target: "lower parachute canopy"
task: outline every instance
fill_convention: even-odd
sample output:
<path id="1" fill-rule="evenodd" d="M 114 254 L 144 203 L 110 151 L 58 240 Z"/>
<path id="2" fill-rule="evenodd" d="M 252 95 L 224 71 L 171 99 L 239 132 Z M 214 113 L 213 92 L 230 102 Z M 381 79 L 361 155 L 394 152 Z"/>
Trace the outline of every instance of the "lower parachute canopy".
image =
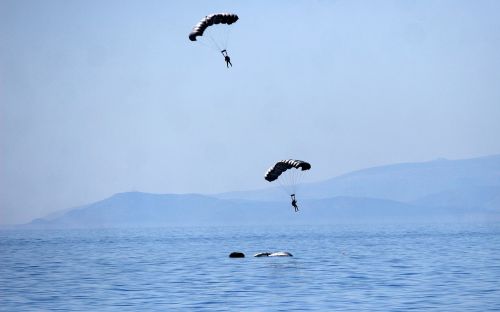
<path id="1" fill-rule="evenodd" d="M 272 167 L 267 171 L 264 178 L 268 181 L 271 182 L 277 179 L 281 174 L 287 170 L 294 168 L 297 169 L 301 169 L 302 171 L 311 169 L 311 165 L 305 161 L 289 159 L 290 160 L 282 160 L 278 162 Z"/>
<path id="2" fill-rule="evenodd" d="M 292 194 L 296 192 L 297 185 L 300 181 L 302 177 L 303 172 L 309 170 L 312 166 L 307 162 L 299 160 L 288 159 L 279 161 L 267 171 L 264 177 L 267 181 L 272 182 L 277 180 L 280 185 L 287 193 Z"/>

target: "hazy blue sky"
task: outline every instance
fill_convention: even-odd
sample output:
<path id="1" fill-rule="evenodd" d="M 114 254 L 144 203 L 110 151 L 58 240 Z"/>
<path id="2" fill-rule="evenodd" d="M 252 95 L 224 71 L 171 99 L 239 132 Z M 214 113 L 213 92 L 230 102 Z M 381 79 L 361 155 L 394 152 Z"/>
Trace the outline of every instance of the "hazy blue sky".
<path id="1" fill-rule="evenodd" d="M 262 175 L 274 161 L 285 158 L 306 159 L 314 165 L 305 181 L 317 181 L 356 169 L 395 162 L 424 161 L 440 157 L 463 158 L 500 153 L 500 1 L 142 1 L 47 1 L 0 0 L 0 223 L 26 222 L 54 211 L 95 201 L 119 192 L 135 190 L 158 193 L 198 192 L 207 193 L 268 187 Z M 237 13 L 241 19 L 231 29 L 229 50 L 234 67 L 227 70 L 221 55 L 187 39 L 194 24 L 207 14 L 224 11 Z"/>

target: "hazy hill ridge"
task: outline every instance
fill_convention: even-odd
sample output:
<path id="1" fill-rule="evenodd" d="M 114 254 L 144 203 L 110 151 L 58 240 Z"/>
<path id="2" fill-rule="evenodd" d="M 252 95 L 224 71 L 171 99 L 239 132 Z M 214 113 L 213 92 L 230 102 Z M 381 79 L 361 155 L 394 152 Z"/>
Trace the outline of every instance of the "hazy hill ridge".
<path id="1" fill-rule="evenodd" d="M 487 218 L 500 216 L 500 155 L 485 157 L 461 160 L 440 160 L 418 163 L 406 163 L 363 169 L 320 182 L 302 185 L 300 189 L 299 203 L 301 207 L 300 213 L 295 214 L 287 201 L 288 197 L 280 189 L 272 188 L 254 191 L 232 192 L 214 195 L 186 194 L 152 194 L 137 192 L 120 193 L 100 201 L 35 220 L 26 226 L 44 228 L 138 226 L 270 224 L 307 224 L 366 221 L 375 220 L 423 220 L 444 217 L 462 219 L 471 216 Z"/>

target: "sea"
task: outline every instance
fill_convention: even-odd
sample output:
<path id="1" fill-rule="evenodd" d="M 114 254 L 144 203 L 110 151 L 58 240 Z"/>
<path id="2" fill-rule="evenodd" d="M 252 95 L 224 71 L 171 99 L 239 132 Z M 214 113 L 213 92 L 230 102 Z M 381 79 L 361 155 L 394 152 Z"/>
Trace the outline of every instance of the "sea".
<path id="1" fill-rule="evenodd" d="M 500 223 L 482 223 L 478 224 L 444 224 L 285 226 L 201 227 L 185 227 L 72 230 L 0 230 L 0 311 L 325 311 L 500 311 Z M 288 251 L 293 257 L 253 257 L 255 253 Z M 245 258 L 228 258 L 232 251 L 244 252 Z"/>

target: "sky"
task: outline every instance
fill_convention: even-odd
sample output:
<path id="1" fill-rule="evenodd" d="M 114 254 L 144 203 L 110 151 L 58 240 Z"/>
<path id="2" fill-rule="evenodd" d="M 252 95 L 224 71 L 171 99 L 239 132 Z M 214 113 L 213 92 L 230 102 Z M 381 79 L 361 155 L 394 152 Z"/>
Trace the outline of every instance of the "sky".
<path id="1" fill-rule="evenodd" d="M 304 182 L 320 181 L 354 170 L 393 163 L 426 161 L 438 158 L 461 159 L 500 153 L 500 1 L 311 1 L 132 1 L 0 0 L 0 224 L 23 223 L 59 210 L 90 203 L 120 192 L 137 191 L 156 193 L 212 193 L 269 187 L 262 174 L 277 160 L 289 158 L 307 160 L 313 165 Z M 239 21 L 228 27 L 216 27 L 213 33 L 229 34 L 228 49 L 234 67 L 227 69 L 220 53 L 187 38 L 192 28 L 203 16 L 218 12 L 238 13 Z"/>

